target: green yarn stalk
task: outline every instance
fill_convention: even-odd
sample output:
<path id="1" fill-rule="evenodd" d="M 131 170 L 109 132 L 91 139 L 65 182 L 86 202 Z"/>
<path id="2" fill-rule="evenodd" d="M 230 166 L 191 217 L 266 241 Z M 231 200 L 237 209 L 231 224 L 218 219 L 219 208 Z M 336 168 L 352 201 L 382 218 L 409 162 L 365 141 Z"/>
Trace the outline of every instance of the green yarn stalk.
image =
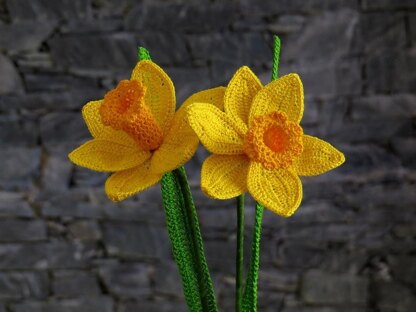
<path id="1" fill-rule="evenodd" d="M 235 312 L 242 312 L 243 286 L 244 257 L 244 212 L 245 194 L 241 194 L 241 195 L 237 197 L 237 238 L 236 261 L 236 276 L 235 278 L 236 282 L 235 297 L 236 295 L 235 302 Z"/>
<path id="2" fill-rule="evenodd" d="M 258 291 L 257 293 L 258 283 L 258 276 L 260 261 L 260 241 L 261 237 L 262 223 L 264 207 L 258 203 L 256 203 L 255 220 L 251 250 L 251 255 L 249 271 L 247 277 L 246 284 L 243 301 L 243 312 L 257 312 L 257 299 Z"/>
<path id="3" fill-rule="evenodd" d="M 212 312 L 217 312 L 218 310 L 211 277 L 206 260 L 205 255 L 202 237 L 200 230 L 198 217 L 184 167 L 181 167 L 173 171 L 174 174 L 178 180 L 181 188 L 184 199 L 185 212 L 187 216 L 187 220 L 189 225 L 188 229 L 189 237 L 193 245 L 194 256 L 194 260 L 196 264 L 196 273 L 198 277 L 202 307 L 203 311 Z"/>
<path id="4" fill-rule="evenodd" d="M 257 312 L 258 286 L 258 276 L 260 260 L 260 244 L 262 225 L 264 207 L 260 204 L 256 202 L 255 224 L 254 224 L 250 265 L 247 277 L 243 300 L 243 312 Z M 279 62 L 281 43 L 280 39 L 276 34 L 273 38 L 274 43 L 273 54 L 273 60 L 271 80 L 276 80 L 278 77 Z"/>
<path id="5" fill-rule="evenodd" d="M 202 237 L 199 226 L 199 222 L 184 166 L 171 172 L 166 174 L 162 177 L 161 184 L 163 204 L 165 212 L 168 232 L 171 242 L 173 255 L 179 270 L 186 302 L 191 312 L 218 312 L 216 300 L 212 282 L 205 256 Z M 138 52 L 138 60 L 151 60 L 149 51 L 143 47 L 139 47 Z"/>
<path id="6" fill-rule="evenodd" d="M 150 54 L 148 50 L 143 47 L 139 47 L 138 50 L 138 59 L 139 61 L 146 60 L 151 60 Z"/>
<path id="7" fill-rule="evenodd" d="M 179 270 L 182 282 L 183 292 L 190 312 L 202 312 L 200 289 L 196 272 L 196 264 L 194 261 L 194 254 L 193 245 L 189 240 L 189 234 L 187 222 L 187 218 L 184 213 L 183 209 L 184 205 L 184 199 L 181 192 L 181 188 L 178 180 L 172 172 L 164 174 L 161 181 L 162 189 L 163 205 L 165 212 L 167 228 L 171 244 L 173 255 Z"/>
<path id="8" fill-rule="evenodd" d="M 271 79 L 272 81 L 277 79 L 278 77 L 279 61 L 280 55 L 281 43 L 280 38 L 276 35 L 274 35 L 273 38 L 274 43 L 273 54 L 273 59 L 272 72 Z"/>

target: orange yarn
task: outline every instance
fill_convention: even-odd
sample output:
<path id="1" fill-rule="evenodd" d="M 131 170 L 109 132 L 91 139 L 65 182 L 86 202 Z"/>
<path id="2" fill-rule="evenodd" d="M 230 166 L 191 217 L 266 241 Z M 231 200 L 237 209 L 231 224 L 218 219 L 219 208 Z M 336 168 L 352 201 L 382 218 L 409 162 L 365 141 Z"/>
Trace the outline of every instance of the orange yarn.
<path id="1" fill-rule="evenodd" d="M 117 130 L 122 130 L 132 137 L 141 148 L 148 151 L 156 150 L 161 144 L 163 140 L 163 131 L 156 121 L 150 109 L 144 102 L 146 90 L 142 83 L 137 80 L 122 80 L 115 89 L 111 90 L 105 95 L 103 103 L 100 108 L 100 113 L 103 124 L 111 127 Z"/>
<path id="2" fill-rule="evenodd" d="M 268 114 L 256 117 L 253 122 L 246 135 L 244 145 L 244 151 L 252 160 L 261 163 L 266 169 L 278 169 L 287 168 L 293 163 L 294 159 L 302 153 L 303 149 L 303 145 L 302 141 L 303 131 L 301 127 L 294 122 L 289 121 L 285 113 L 281 112 L 273 112 Z"/>

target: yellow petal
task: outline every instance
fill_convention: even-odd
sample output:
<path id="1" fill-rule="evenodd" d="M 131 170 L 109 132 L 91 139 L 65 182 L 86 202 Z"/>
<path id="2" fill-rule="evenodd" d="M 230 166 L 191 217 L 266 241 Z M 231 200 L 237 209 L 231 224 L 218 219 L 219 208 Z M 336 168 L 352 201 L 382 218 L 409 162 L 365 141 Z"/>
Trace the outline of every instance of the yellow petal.
<path id="1" fill-rule="evenodd" d="M 152 186 L 161 180 L 161 175 L 154 173 L 150 171 L 150 161 L 148 161 L 139 166 L 112 174 L 107 180 L 105 184 L 105 190 L 109 198 L 114 201 L 120 201 L 124 199 L 142 191 Z"/>
<path id="2" fill-rule="evenodd" d="M 215 106 L 203 103 L 194 103 L 188 107 L 188 120 L 190 125 L 197 135 L 200 140 L 211 153 L 229 155 L 242 154 L 243 152 L 244 134 L 241 133 L 231 118 Z"/>
<path id="3" fill-rule="evenodd" d="M 297 74 L 289 74 L 271 82 L 258 92 L 254 99 L 250 112 L 249 120 L 250 124 L 256 116 L 267 114 L 274 111 L 278 111 L 283 112 L 287 115 L 289 120 L 294 122 L 299 123 L 302 117 L 304 108 L 304 99 L 302 82 Z"/>
<path id="4" fill-rule="evenodd" d="M 199 103 L 206 103 L 211 104 L 217 107 L 221 110 L 225 109 L 224 108 L 224 96 L 226 88 L 224 87 L 217 87 L 198 92 L 192 95 L 186 99 L 179 109 L 179 111 L 182 110 L 186 110 L 188 106 L 196 102 Z"/>
<path id="5" fill-rule="evenodd" d="M 276 214 L 286 217 L 291 216 L 299 206 L 302 198 L 302 185 L 298 175 L 286 169 L 274 170 L 266 170 L 261 164 L 253 161 L 250 165 L 248 176 L 248 190 L 255 200 Z"/>
<path id="6" fill-rule="evenodd" d="M 303 140 L 304 150 L 302 154 L 294 161 L 293 168 L 296 173 L 301 176 L 312 176 L 321 174 L 326 172 L 339 166 L 346 161 L 343 154 L 329 143 L 312 136 L 304 135 Z"/>
<path id="7" fill-rule="evenodd" d="M 69 158 L 74 164 L 97 171 L 110 172 L 119 171 L 131 168 L 139 165 L 146 161 L 151 156 L 150 152 L 141 150 L 137 147 L 129 146 L 123 144 L 101 139 L 94 139 L 85 143 L 70 153 Z"/>
<path id="8" fill-rule="evenodd" d="M 128 134 L 124 132 L 119 130 L 115 130 L 112 128 L 103 124 L 100 113 L 100 107 L 102 104 L 103 100 L 96 101 L 92 101 L 86 104 L 82 109 L 82 114 L 88 128 L 90 132 L 93 137 L 98 138 L 105 140 L 116 142 L 133 147 L 136 147 L 136 143 Z"/>
<path id="9" fill-rule="evenodd" d="M 177 168 L 186 163 L 195 153 L 199 144 L 198 138 L 193 130 L 188 123 L 185 109 L 181 109 L 175 114 L 172 125 L 164 139 L 162 144 L 153 154 L 151 161 L 151 170 L 156 173 L 165 173 Z"/>
<path id="10" fill-rule="evenodd" d="M 153 154 L 151 162 L 151 170 L 157 173 L 163 173 L 171 171 L 186 163 L 195 153 L 199 144 L 199 140 L 193 129 L 189 125 L 187 117 L 187 108 L 192 104 L 196 102 L 205 103 L 209 103 L 223 110 L 223 100 L 225 91 L 225 87 L 218 87 L 201 91 L 190 96 L 181 106 L 174 116 L 172 124 L 166 135 L 162 144 Z"/>
<path id="11" fill-rule="evenodd" d="M 224 99 L 224 110 L 236 123 L 241 129 L 247 129 L 249 113 L 254 97 L 262 87 L 261 83 L 254 73 L 246 66 L 242 66 L 235 74 L 229 83 L 227 87 Z"/>
<path id="12" fill-rule="evenodd" d="M 213 198 L 220 199 L 229 199 L 238 196 L 247 191 L 247 176 L 250 163 L 249 159 L 244 155 L 212 155 L 204 161 L 201 172 L 201 188 L 205 194 Z"/>
<path id="13" fill-rule="evenodd" d="M 162 129 L 166 133 L 170 127 L 176 106 L 176 103 L 174 87 L 172 82 L 168 75 L 157 65 L 150 61 L 142 61 L 137 64 L 133 70 L 131 77 L 132 80 L 139 80 L 146 87 L 145 102 L 150 108 L 153 115 Z"/>
<path id="14" fill-rule="evenodd" d="M 97 137 L 102 133 L 104 126 L 101 120 L 101 118 L 99 110 L 103 100 L 99 100 L 95 101 L 91 101 L 84 105 L 82 109 L 82 114 L 89 131 L 93 137 Z"/>

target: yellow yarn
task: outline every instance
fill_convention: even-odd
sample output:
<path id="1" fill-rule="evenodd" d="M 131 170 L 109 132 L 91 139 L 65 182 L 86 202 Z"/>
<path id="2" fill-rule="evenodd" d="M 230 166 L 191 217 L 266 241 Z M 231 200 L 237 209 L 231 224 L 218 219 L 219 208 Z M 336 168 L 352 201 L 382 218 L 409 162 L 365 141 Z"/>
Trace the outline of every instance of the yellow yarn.
<path id="1" fill-rule="evenodd" d="M 175 114 L 176 103 L 173 83 L 166 73 L 154 63 L 146 60 L 138 63 L 132 72 L 131 79 L 121 81 L 116 88 L 110 91 L 105 95 L 103 100 L 89 102 L 84 106 L 82 111 L 84 119 L 93 138 L 79 147 L 68 155 L 72 163 L 94 170 L 114 173 L 106 180 L 105 191 L 111 200 L 118 201 L 138 193 L 159 182 L 163 174 L 181 166 L 192 157 L 198 147 L 198 139 L 194 132 L 186 122 L 186 108 L 192 102 L 208 102 L 216 105 L 222 109 L 225 88 L 221 87 L 203 91 L 196 94 L 189 98 Z"/>
<path id="2" fill-rule="evenodd" d="M 248 67 L 244 66 L 238 70 L 230 81 L 225 92 L 223 112 L 211 105 L 194 103 L 188 107 L 188 122 L 206 148 L 213 154 L 205 160 L 201 172 L 201 188 L 208 196 L 219 199 L 228 199 L 249 191 L 256 201 L 279 215 L 287 217 L 293 214 L 299 206 L 302 198 L 302 186 L 299 176 L 321 174 L 342 164 L 345 160 L 344 155 L 330 144 L 319 139 L 303 134 L 303 129 L 299 124 L 303 114 L 304 105 L 303 86 L 298 74 L 290 74 L 275 80 L 263 87 L 256 76 Z"/>

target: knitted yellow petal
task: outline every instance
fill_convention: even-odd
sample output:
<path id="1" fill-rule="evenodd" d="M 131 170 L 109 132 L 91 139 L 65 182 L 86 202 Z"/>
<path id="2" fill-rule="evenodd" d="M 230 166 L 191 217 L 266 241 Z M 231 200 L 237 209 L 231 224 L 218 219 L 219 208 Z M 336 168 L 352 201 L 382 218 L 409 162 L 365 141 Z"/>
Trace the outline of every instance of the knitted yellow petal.
<path id="1" fill-rule="evenodd" d="M 93 137 L 102 139 L 110 141 L 122 143 L 124 145 L 128 145 L 132 147 L 136 147 L 137 145 L 133 139 L 126 133 L 122 131 L 113 129 L 111 127 L 103 125 L 100 113 L 100 107 L 102 104 L 103 100 L 96 101 L 92 101 L 83 106 L 82 110 L 82 114 L 88 128 L 90 132 Z"/>
<path id="2" fill-rule="evenodd" d="M 101 115 L 100 117 L 99 109 L 103 101 L 104 100 L 99 100 L 95 101 L 91 101 L 84 105 L 82 109 L 82 114 L 89 131 L 93 137 L 97 137 L 102 133 L 104 126 L 101 120 Z"/>
<path id="3" fill-rule="evenodd" d="M 206 103 L 211 104 L 217 107 L 221 110 L 225 109 L 224 108 L 224 96 L 226 88 L 221 86 L 219 87 L 213 88 L 201 91 L 194 94 L 187 98 L 184 102 L 179 109 L 179 111 L 188 109 L 186 108 L 193 103 Z"/>
<path id="4" fill-rule="evenodd" d="M 150 108 L 153 115 L 164 132 L 165 133 L 169 130 L 176 107 L 176 103 L 174 85 L 169 77 L 159 66 L 152 62 L 146 60 L 138 63 L 133 70 L 131 77 L 132 80 L 138 80 L 146 87 L 145 102 Z"/>
<path id="5" fill-rule="evenodd" d="M 123 144 L 101 139 L 94 139 L 85 143 L 70 153 L 69 158 L 72 162 L 79 166 L 85 167 L 97 171 L 112 172 L 119 171 L 135 167 L 143 163 L 150 157 L 151 153 L 140 149 L 136 146 L 128 146 Z"/>
<path id="6" fill-rule="evenodd" d="M 304 135 L 303 138 L 303 143 L 304 149 L 302 154 L 294 160 L 293 168 L 296 173 L 301 176 L 312 176 L 321 174 L 326 172 L 339 166 L 346 161 L 343 154 L 329 143 L 312 136 Z"/>
<path id="7" fill-rule="evenodd" d="M 124 199 L 142 191 L 152 186 L 161 180 L 161 175 L 153 173 L 149 169 L 150 165 L 150 161 L 148 161 L 137 167 L 114 173 L 108 178 L 105 184 L 105 191 L 110 199 L 114 201 L 120 201 Z"/>
<path id="8" fill-rule="evenodd" d="M 227 87 L 224 99 L 224 110 L 236 123 L 241 129 L 247 129 L 249 113 L 254 97 L 262 87 L 261 83 L 254 73 L 246 66 L 242 66 L 235 74 L 229 83 Z"/>
<path id="9" fill-rule="evenodd" d="M 194 103 L 189 106 L 188 110 L 188 120 L 190 125 L 195 132 L 202 143 L 211 153 L 218 154 L 229 155 L 242 154 L 243 152 L 244 134 L 241 133 L 231 118 L 215 106 L 203 103 Z"/>
<path id="10" fill-rule="evenodd" d="M 248 190 L 255 200 L 275 213 L 282 216 L 287 217 L 291 216 L 299 206 L 302 198 L 302 184 L 297 174 L 286 169 L 267 170 L 259 163 L 255 162 L 251 162 L 248 175 Z"/>
<path id="11" fill-rule="evenodd" d="M 193 156 L 197 149 L 199 142 L 199 140 L 194 131 L 190 126 L 187 119 L 187 108 L 195 102 L 210 103 L 221 109 L 223 108 L 223 99 L 225 91 L 225 87 L 219 87 L 211 89 L 205 90 L 194 94 L 187 99 L 181 106 L 179 110 L 175 113 L 171 128 L 169 130 L 161 146 L 155 151 L 151 160 L 151 170 L 157 173 L 165 173 L 177 168 L 184 164 Z"/>
<path id="12" fill-rule="evenodd" d="M 256 116 L 263 115 L 276 111 L 284 112 L 287 115 L 289 120 L 293 122 L 299 123 L 303 115 L 304 105 L 303 86 L 298 74 L 289 74 L 271 82 L 258 92 L 254 99 L 250 112 L 249 119 L 250 125 Z"/>
<path id="13" fill-rule="evenodd" d="M 212 155 L 204 161 L 201 172 L 201 188 L 204 193 L 209 196 L 218 199 L 229 199 L 238 196 L 247 191 L 247 176 L 250 163 L 249 159 L 244 155 Z"/>
<path id="14" fill-rule="evenodd" d="M 199 144 L 198 138 L 193 130 L 188 123 L 185 109 L 181 109 L 175 114 L 172 125 L 165 138 L 161 146 L 154 153 L 151 160 L 151 170 L 157 173 L 164 173 L 177 168 L 186 163 L 195 153 Z"/>

